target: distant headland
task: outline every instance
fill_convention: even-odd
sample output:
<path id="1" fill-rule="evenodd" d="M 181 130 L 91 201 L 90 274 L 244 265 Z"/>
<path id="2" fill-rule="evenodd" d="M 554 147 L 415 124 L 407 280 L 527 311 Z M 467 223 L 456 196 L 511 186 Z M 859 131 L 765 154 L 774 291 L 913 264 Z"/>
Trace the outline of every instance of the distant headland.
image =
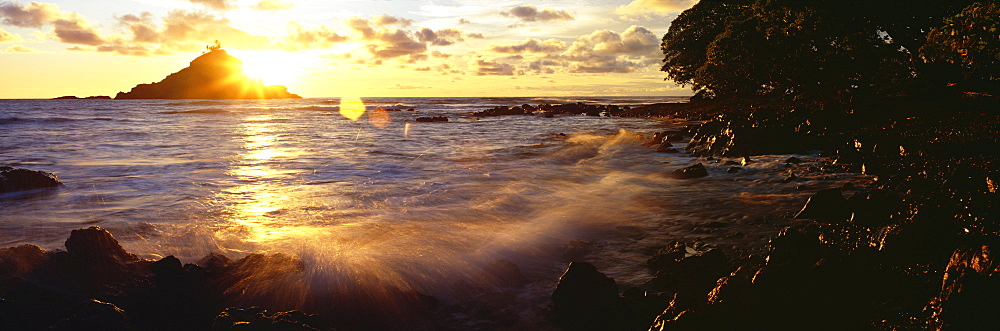
<path id="1" fill-rule="evenodd" d="M 265 86 L 260 80 L 246 76 L 243 71 L 243 61 L 228 54 L 217 41 L 214 46 L 208 46 L 205 53 L 191 61 L 189 66 L 179 71 L 169 75 L 159 82 L 137 85 L 128 92 L 119 92 L 114 99 L 261 99 L 300 98 L 300 96 L 289 92 L 285 86 L 277 85 Z"/>

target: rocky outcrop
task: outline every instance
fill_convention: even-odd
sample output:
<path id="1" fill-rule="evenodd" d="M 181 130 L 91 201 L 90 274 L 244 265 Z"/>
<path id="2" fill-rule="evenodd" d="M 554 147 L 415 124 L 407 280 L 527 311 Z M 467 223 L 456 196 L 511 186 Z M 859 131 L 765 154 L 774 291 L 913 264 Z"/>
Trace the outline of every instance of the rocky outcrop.
<path id="1" fill-rule="evenodd" d="M 0 193 L 10 192 L 58 186 L 62 184 L 54 174 L 46 172 L 30 170 L 21 168 L 16 168 L 5 166 L 0 166 Z"/>
<path id="2" fill-rule="evenodd" d="M 708 176 L 707 170 L 701 162 L 696 164 L 688 167 L 677 169 L 671 172 L 671 177 L 677 179 L 688 179 L 699 178 Z"/>
<path id="3" fill-rule="evenodd" d="M 260 80 L 246 76 L 243 72 L 243 62 L 221 49 L 213 49 L 190 62 L 190 66 L 167 76 L 162 81 L 149 84 L 139 84 L 127 92 L 119 92 L 114 99 L 257 99 L 300 98 L 300 96 L 288 92 L 284 86 L 276 85 L 264 86 Z"/>
<path id="4" fill-rule="evenodd" d="M 53 98 L 53 100 L 110 100 L 113 99 L 109 96 L 91 96 L 82 98 L 75 96 L 63 96 L 59 97 Z"/>
<path id="5" fill-rule="evenodd" d="M 622 111 L 629 109 L 629 107 L 622 107 L 615 105 L 596 105 L 577 102 L 577 103 L 551 105 L 553 104 L 541 104 L 537 106 L 533 106 L 526 104 L 519 106 L 499 106 L 478 112 L 473 113 L 472 116 L 485 117 L 496 116 L 519 115 L 532 115 L 537 113 L 549 118 L 556 114 L 575 115 L 602 116 L 600 115 L 612 116 L 617 114 Z"/>

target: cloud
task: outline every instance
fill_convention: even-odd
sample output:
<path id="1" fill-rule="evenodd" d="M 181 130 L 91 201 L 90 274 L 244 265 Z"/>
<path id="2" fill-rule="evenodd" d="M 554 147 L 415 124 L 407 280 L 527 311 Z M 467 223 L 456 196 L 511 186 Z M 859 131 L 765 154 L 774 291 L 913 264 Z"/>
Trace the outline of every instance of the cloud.
<path id="1" fill-rule="evenodd" d="M 396 89 L 430 89 L 433 87 L 425 86 L 403 85 L 398 83 L 394 85 L 396 86 L 395 87 L 391 87 L 389 88 Z"/>
<path id="2" fill-rule="evenodd" d="M 631 3 L 617 8 L 616 13 L 624 15 L 659 15 L 664 16 L 681 12 L 693 6 L 698 0 L 633 0 Z"/>
<path id="3" fill-rule="evenodd" d="M 242 49 L 267 49 L 271 44 L 270 40 L 266 37 L 251 34 L 247 32 L 233 27 L 228 19 L 202 12 L 191 12 L 183 10 L 172 10 L 163 20 L 163 29 L 159 31 L 159 41 L 162 45 L 178 51 L 191 51 L 200 50 L 205 44 L 215 40 L 220 40 L 226 45 Z"/>
<path id="4" fill-rule="evenodd" d="M 471 21 L 464 18 L 460 18 L 458 21 L 459 26 L 460 25 L 464 25 L 471 24 L 473 23 Z"/>
<path id="5" fill-rule="evenodd" d="M 31 53 L 36 52 L 36 50 L 31 48 L 20 45 L 11 45 L 4 50 L 3 53 Z"/>
<path id="6" fill-rule="evenodd" d="M 481 33 L 468 33 L 467 36 L 468 37 L 472 39 L 485 39 L 485 36 Z"/>
<path id="7" fill-rule="evenodd" d="M 76 13 L 63 13 L 57 5 L 33 2 L 26 5 L 10 2 L 0 3 L 0 15 L 4 24 L 28 28 L 41 28 L 49 24 L 53 27 L 52 34 L 58 40 L 65 43 L 95 46 L 105 42 L 101 34 L 80 15 Z"/>
<path id="8" fill-rule="evenodd" d="M 499 53 L 523 53 L 527 52 L 540 53 L 547 53 L 558 52 L 566 49 L 567 45 L 566 43 L 555 39 L 550 39 L 543 41 L 531 38 L 520 44 L 508 45 L 491 45 L 490 50 Z"/>
<path id="9" fill-rule="evenodd" d="M 445 29 L 434 31 L 428 28 L 422 28 L 416 32 L 418 39 L 422 42 L 428 42 L 436 46 L 448 46 L 458 42 L 464 41 L 462 32 L 455 29 Z"/>
<path id="10" fill-rule="evenodd" d="M 480 60 L 476 61 L 477 68 L 476 71 L 476 75 L 481 76 L 491 75 L 498 76 L 512 76 L 517 73 L 514 65 L 495 61 Z"/>
<path id="11" fill-rule="evenodd" d="M 599 30 L 587 35 L 577 38 L 568 49 L 558 57 L 571 62 L 569 66 L 571 72 L 594 73 L 610 72 L 621 73 L 632 72 L 639 68 L 659 61 L 659 38 L 646 28 L 633 25 L 620 34 L 609 30 Z"/>
<path id="12" fill-rule="evenodd" d="M 95 46 L 105 43 L 104 39 L 94 27 L 89 25 L 81 15 L 73 13 L 64 16 L 65 18 L 56 20 L 51 23 L 54 28 L 53 33 L 62 43 L 77 44 Z"/>
<path id="13" fill-rule="evenodd" d="M 514 17 L 523 22 L 529 22 L 542 21 L 542 22 L 553 21 L 572 20 L 575 18 L 569 13 L 562 10 L 557 10 L 549 8 L 540 10 L 537 7 L 528 5 L 523 5 L 521 6 L 517 6 L 507 11 L 501 12 L 501 15 L 508 17 Z"/>
<path id="14" fill-rule="evenodd" d="M 18 27 L 31 28 L 39 28 L 60 18 L 63 15 L 57 5 L 44 3 L 32 2 L 25 6 L 19 3 L 9 2 L 0 3 L 0 15 L 2 23 Z"/>
<path id="15" fill-rule="evenodd" d="M 237 7 L 234 0 L 186 0 L 190 2 L 201 5 L 217 10 L 227 10 L 234 9 Z"/>
<path id="16" fill-rule="evenodd" d="M 413 20 L 401 18 L 396 17 L 387 15 L 380 15 L 372 18 L 373 23 L 379 26 L 384 26 L 397 25 L 405 27 L 409 26 L 413 24 Z"/>
<path id="17" fill-rule="evenodd" d="M 262 0 L 252 7 L 253 8 L 259 10 L 275 11 L 292 9 L 294 7 L 294 3 L 278 0 Z"/>
<path id="18" fill-rule="evenodd" d="M 326 48 L 333 44 L 348 41 L 349 37 L 340 35 L 335 32 L 331 31 L 324 25 L 314 29 L 308 29 L 296 23 L 291 23 L 292 29 L 290 33 L 285 39 L 285 47 L 290 50 Z"/>
<path id="19" fill-rule="evenodd" d="M 0 43 L 5 43 L 18 42 L 23 41 L 23 38 L 16 34 L 0 29 Z"/>

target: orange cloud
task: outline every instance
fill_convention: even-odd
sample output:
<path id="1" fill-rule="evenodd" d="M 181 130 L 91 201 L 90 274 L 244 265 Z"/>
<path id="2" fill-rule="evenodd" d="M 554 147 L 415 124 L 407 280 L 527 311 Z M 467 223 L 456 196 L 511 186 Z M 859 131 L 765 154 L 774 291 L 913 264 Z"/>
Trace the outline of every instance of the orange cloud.
<path id="1" fill-rule="evenodd" d="M 220 10 L 228 10 L 233 9 L 237 7 L 235 1 L 229 0 L 188 0 L 189 2 L 205 6 L 213 9 Z"/>
<path id="2" fill-rule="evenodd" d="M 8 47 L 2 52 L 5 53 L 31 53 L 36 52 L 36 50 L 31 48 L 20 45 L 13 45 Z"/>
<path id="3" fill-rule="evenodd" d="M 628 4 L 617 8 L 616 12 L 620 14 L 631 15 L 648 15 L 650 14 L 665 15 L 681 12 L 693 6 L 698 0 L 635 0 Z"/>
<path id="4" fill-rule="evenodd" d="M 540 10 L 537 7 L 528 5 L 524 5 L 514 7 L 508 11 L 501 12 L 501 15 L 508 17 L 514 17 L 523 22 L 531 22 L 540 21 L 544 22 L 551 21 L 573 20 L 574 18 L 571 14 L 565 11 L 552 9 L 549 8 Z"/>
<path id="5" fill-rule="evenodd" d="M 18 27 L 35 28 L 41 28 L 50 24 L 53 28 L 51 33 L 56 39 L 64 43 L 95 46 L 105 42 L 101 34 L 80 15 L 76 13 L 63 13 L 57 5 L 34 2 L 24 5 L 17 3 L 8 2 L 0 4 L 0 22 Z"/>
<path id="6" fill-rule="evenodd" d="M 278 0 L 262 0 L 252 7 L 253 8 L 259 10 L 275 11 L 292 9 L 294 7 L 294 3 Z"/>
<path id="7" fill-rule="evenodd" d="M 549 39 L 544 41 L 531 38 L 520 44 L 508 45 L 491 45 L 490 50 L 499 53 L 523 53 L 527 52 L 540 53 L 549 53 L 562 51 L 567 47 L 567 43 L 554 39 Z"/>
<path id="8" fill-rule="evenodd" d="M 19 35 L 11 33 L 2 29 L 0 29 L 0 43 L 4 43 L 19 42 L 24 40 L 19 36 Z"/>

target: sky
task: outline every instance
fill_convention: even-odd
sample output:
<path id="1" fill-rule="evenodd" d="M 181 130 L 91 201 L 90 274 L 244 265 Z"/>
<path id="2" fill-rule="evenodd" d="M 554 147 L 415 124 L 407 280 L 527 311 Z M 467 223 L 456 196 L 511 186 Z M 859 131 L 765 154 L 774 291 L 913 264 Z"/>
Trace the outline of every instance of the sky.
<path id="1" fill-rule="evenodd" d="M 359 97 L 592 96 L 656 96 L 691 95 L 688 89 L 663 80 L 666 75 L 658 70 L 661 63 L 660 40 L 674 18 L 697 0 L 531 1 L 484 0 L 83 0 L 37 2 L 0 0 L 0 98 L 50 98 L 65 95 L 114 95 L 138 84 L 154 82 L 183 68 L 216 40 L 231 54 L 243 60 L 248 74 L 261 78 L 266 85 L 279 84 L 304 97 L 355 96 Z"/>

